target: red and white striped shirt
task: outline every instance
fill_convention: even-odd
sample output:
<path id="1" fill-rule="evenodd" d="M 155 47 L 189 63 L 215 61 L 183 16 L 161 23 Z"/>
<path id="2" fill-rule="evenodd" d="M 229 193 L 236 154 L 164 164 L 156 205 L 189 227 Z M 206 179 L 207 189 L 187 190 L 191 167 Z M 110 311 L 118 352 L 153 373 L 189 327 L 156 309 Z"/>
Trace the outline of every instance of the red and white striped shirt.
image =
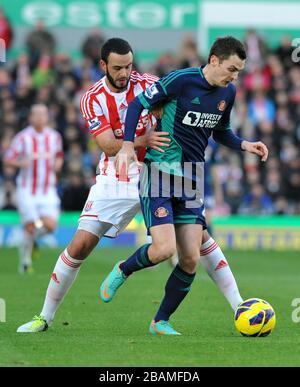
<path id="1" fill-rule="evenodd" d="M 127 110 L 129 104 L 134 98 L 157 80 L 157 77 L 146 73 L 142 75 L 133 70 L 127 88 L 124 92 L 118 93 L 112 92 L 107 85 L 105 76 L 92 86 L 81 98 L 80 106 L 83 117 L 87 120 L 91 134 L 95 137 L 107 130 L 112 130 L 116 139 L 122 139 L 124 135 L 124 127 Z M 116 179 L 116 171 L 114 165 L 114 157 L 109 157 L 103 152 L 100 159 L 99 166 L 100 174 L 106 176 Z M 144 135 L 146 131 L 153 127 L 155 120 L 154 116 L 145 109 L 142 112 L 136 131 L 136 136 Z M 128 177 L 131 179 L 139 174 L 137 167 L 131 166 L 129 170 Z M 139 161 L 143 159 L 145 151 L 141 150 L 138 154 Z"/>
<path id="2" fill-rule="evenodd" d="M 56 177 L 54 169 L 54 165 L 56 157 L 63 157 L 62 140 L 61 135 L 53 129 L 47 127 L 41 132 L 37 132 L 32 126 L 28 126 L 17 134 L 14 138 L 5 156 L 5 160 L 16 159 L 30 160 L 30 166 L 27 168 L 20 168 L 17 178 L 17 188 L 32 195 L 44 195 L 55 188 L 56 184 Z"/>

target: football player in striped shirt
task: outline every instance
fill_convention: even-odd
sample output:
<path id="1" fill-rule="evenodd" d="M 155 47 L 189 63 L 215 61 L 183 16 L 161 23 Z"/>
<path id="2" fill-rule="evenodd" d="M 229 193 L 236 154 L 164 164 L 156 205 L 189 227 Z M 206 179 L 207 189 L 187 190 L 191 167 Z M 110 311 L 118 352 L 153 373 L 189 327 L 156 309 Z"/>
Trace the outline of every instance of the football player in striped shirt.
<path id="1" fill-rule="evenodd" d="M 30 125 L 18 133 L 14 138 L 5 156 L 4 161 L 8 165 L 18 168 L 18 173 L 16 182 L 17 188 L 16 192 L 18 213 L 19 212 L 24 229 L 24 235 L 20 242 L 20 264 L 19 269 L 20 273 L 32 272 L 32 249 L 35 240 L 40 237 L 55 230 L 60 210 L 60 201 L 56 190 L 57 180 L 56 176 L 61 170 L 63 163 L 63 158 L 62 139 L 59 133 L 48 126 L 48 110 L 46 106 L 42 104 L 32 105 L 29 119 Z"/>
<path id="2" fill-rule="evenodd" d="M 97 170 L 96 184 L 92 186 L 84 208 L 80 217 L 77 231 L 71 242 L 59 256 L 51 277 L 41 313 L 31 321 L 18 328 L 18 332 L 37 332 L 46 330 L 53 320 L 57 310 L 67 292 L 75 280 L 83 261 L 91 253 L 103 236 L 115 237 L 128 225 L 140 208 L 137 185 L 139 178 L 139 168 L 133 167 L 126 182 L 119 181 L 114 165 L 114 156 L 122 146 L 125 119 L 128 105 L 132 99 L 148 87 L 158 78 L 153 75 L 147 74 L 140 74 L 132 70 L 133 56 L 132 50 L 128 42 L 118 38 L 109 39 L 103 46 L 101 53 L 101 65 L 105 73 L 104 77 L 97 82 L 82 96 L 80 105 L 81 113 L 86 120 L 91 134 L 102 152 Z M 138 157 L 142 160 L 147 146 L 162 151 L 164 146 L 168 145 L 169 139 L 165 137 L 165 133 L 152 130 L 156 121 L 153 115 L 146 109 L 140 114 L 135 141 L 135 147 Z"/>

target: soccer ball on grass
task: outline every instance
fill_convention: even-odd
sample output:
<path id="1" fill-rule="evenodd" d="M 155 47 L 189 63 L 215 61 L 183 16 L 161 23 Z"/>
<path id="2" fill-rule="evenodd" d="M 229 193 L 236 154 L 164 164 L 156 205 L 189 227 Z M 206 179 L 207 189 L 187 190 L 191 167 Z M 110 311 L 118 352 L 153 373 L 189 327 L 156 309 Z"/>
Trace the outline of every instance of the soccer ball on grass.
<path id="1" fill-rule="evenodd" d="M 258 298 L 252 298 L 244 301 L 239 305 L 235 313 L 234 320 L 236 329 L 244 336 L 251 337 L 263 337 L 267 336 L 271 333 L 275 326 L 276 322 L 276 318 L 274 310 L 270 304 L 266 301 Z"/>

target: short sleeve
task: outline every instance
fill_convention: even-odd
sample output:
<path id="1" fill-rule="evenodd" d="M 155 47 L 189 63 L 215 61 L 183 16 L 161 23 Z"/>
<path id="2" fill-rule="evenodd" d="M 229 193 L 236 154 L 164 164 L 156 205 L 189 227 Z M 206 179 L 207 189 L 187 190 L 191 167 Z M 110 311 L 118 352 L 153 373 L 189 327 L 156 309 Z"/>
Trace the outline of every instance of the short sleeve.
<path id="1" fill-rule="evenodd" d="M 107 120 L 99 103 L 94 96 L 89 94 L 90 93 L 85 93 L 82 97 L 80 103 L 80 109 L 83 116 L 87 122 L 88 127 L 91 134 L 95 137 L 106 130 L 111 129 L 111 127 Z"/>
<path id="2" fill-rule="evenodd" d="M 184 79 L 183 75 L 180 71 L 176 70 L 147 87 L 145 91 L 138 96 L 139 99 L 144 108 L 151 110 L 151 108 L 160 103 L 168 101 L 173 99 L 181 93 Z"/>

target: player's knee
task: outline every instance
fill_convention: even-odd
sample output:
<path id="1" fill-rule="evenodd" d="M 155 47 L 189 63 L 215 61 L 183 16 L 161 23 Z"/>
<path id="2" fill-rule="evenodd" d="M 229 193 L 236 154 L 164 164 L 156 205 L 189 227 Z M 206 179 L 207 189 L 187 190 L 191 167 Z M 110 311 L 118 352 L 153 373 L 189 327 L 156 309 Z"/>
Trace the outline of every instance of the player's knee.
<path id="1" fill-rule="evenodd" d="M 154 246 L 154 258 L 155 262 L 160 262 L 166 260 L 170 258 L 175 254 L 176 250 L 176 245 L 160 244 Z"/>
<path id="2" fill-rule="evenodd" d="M 181 268 L 188 273 L 192 274 L 192 273 L 196 272 L 197 267 L 199 260 L 199 256 L 197 255 L 185 255 L 184 257 L 180 257 L 179 261 L 180 265 Z"/>
<path id="3" fill-rule="evenodd" d="M 68 247 L 68 252 L 72 258 L 80 260 L 82 260 L 86 259 L 89 254 L 91 250 L 91 247 L 87 241 L 83 241 L 77 242 L 72 241 Z"/>

